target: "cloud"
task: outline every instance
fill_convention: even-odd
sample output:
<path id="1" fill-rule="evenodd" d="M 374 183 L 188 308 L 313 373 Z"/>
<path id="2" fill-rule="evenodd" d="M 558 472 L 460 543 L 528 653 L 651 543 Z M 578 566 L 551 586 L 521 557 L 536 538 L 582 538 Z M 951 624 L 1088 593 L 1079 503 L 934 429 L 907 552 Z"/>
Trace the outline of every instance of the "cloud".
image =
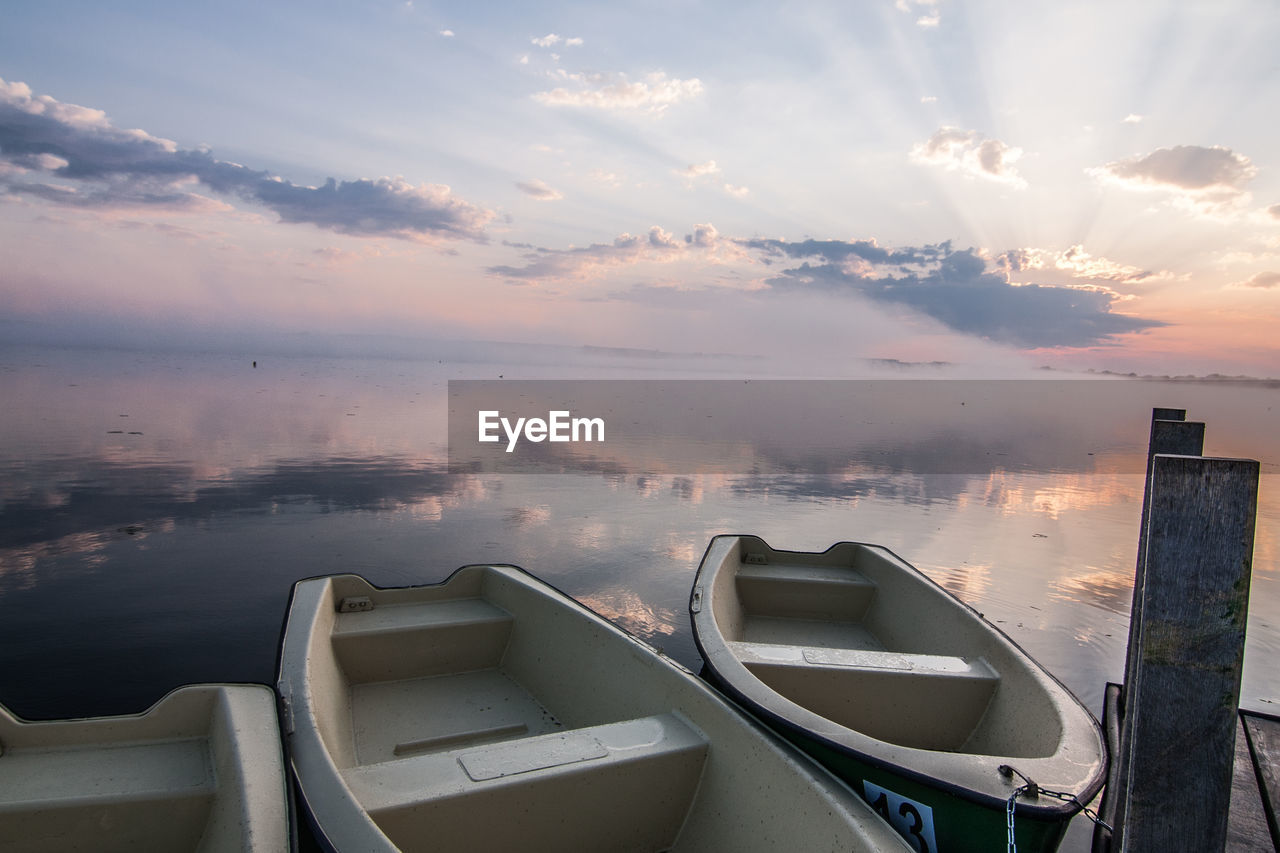
<path id="1" fill-rule="evenodd" d="M 485 240 L 485 228 L 493 213 L 457 198 L 448 186 L 428 184 L 412 185 L 400 177 L 338 181 L 332 178 L 320 187 L 302 186 L 240 164 L 217 160 L 205 149 L 180 149 L 176 143 L 139 130 L 117 129 L 102 111 L 60 102 L 48 96 L 33 96 L 28 85 L 0 80 L 0 165 L 7 165 L 3 189 L 62 205 L 105 209 L 148 208 L 185 212 L 225 209 L 225 205 L 194 192 L 196 186 L 269 208 L 285 222 L 310 224 L 339 233 L 366 236 L 388 236 L 412 240 L 459 239 Z M 24 180 L 14 181 L 13 173 L 22 172 Z"/>
<path id="2" fill-rule="evenodd" d="M 955 171 L 1021 188 L 1027 184 L 1017 173 L 1012 165 L 1021 157 L 1022 151 L 999 140 L 986 137 L 977 131 L 944 126 L 927 140 L 914 146 L 910 153 L 911 160 L 918 163 L 943 167 L 949 171 Z"/>
<path id="3" fill-rule="evenodd" d="M 555 33 L 551 33 L 543 37 L 531 39 L 531 43 L 538 47 L 549 48 L 562 42 L 567 47 L 583 46 L 584 40 L 578 37 L 565 38 Z"/>
<path id="4" fill-rule="evenodd" d="M 439 35 L 446 38 L 451 38 L 455 37 L 455 32 L 449 29 L 444 29 L 439 31 Z"/>
<path id="5" fill-rule="evenodd" d="M 1140 115 L 1131 113 L 1126 116 L 1122 121 L 1125 123 L 1141 123 L 1144 117 Z"/>
<path id="6" fill-rule="evenodd" d="M 1246 280 L 1236 283 L 1235 287 L 1243 287 L 1269 289 L 1280 287 L 1280 272 L 1267 272 L 1261 272 Z"/>
<path id="7" fill-rule="evenodd" d="M 685 242 L 688 244 L 705 248 L 713 248 L 719 243 L 719 234 L 714 225 L 708 223 L 704 224 L 698 224 L 694 226 L 693 233 L 685 236 Z"/>
<path id="8" fill-rule="evenodd" d="M 561 70 L 554 76 L 571 84 L 571 87 L 559 87 L 548 91 L 535 93 L 533 98 L 544 105 L 578 107 L 611 110 L 632 110 L 660 114 L 673 105 L 696 97 L 702 93 L 702 83 L 696 78 L 685 80 L 670 78 L 663 72 L 649 73 L 643 80 L 632 81 L 623 73 L 569 73 Z"/>
<path id="9" fill-rule="evenodd" d="M 1267 208 L 1267 211 L 1270 216 L 1280 221 L 1280 204 L 1276 204 Z"/>
<path id="10" fill-rule="evenodd" d="M 988 270 L 985 259 L 973 249 L 954 250 L 949 243 L 887 250 L 870 241 L 741 241 L 744 246 L 790 257 L 819 258 L 824 262 L 812 265 L 808 260 L 766 281 L 776 291 L 812 291 L 842 294 L 908 307 L 963 333 L 1027 349 L 1089 346 L 1109 341 L 1116 336 L 1162 325 L 1159 321 L 1111 313 L 1117 294 L 1106 289 L 1013 284 L 1001 272 Z"/>
<path id="11" fill-rule="evenodd" d="M 589 177 L 593 180 L 609 188 L 617 188 L 621 186 L 621 180 L 617 174 L 612 172 L 608 172 L 599 168 L 594 168 L 589 173 Z"/>
<path id="12" fill-rule="evenodd" d="M 32 197 L 63 206 L 90 209 L 130 210 L 161 209 L 172 213 L 195 214 L 231 211 L 231 206 L 200 194 L 184 190 L 182 182 L 149 181 L 145 180 L 131 181 L 117 179 L 92 186 L 81 187 L 35 181 L 9 181 L 2 184 L 9 192 Z"/>
<path id="13" fill-rule="evenodd" d="M 1110 162 L 1100 167 L 1089 168 L 1085 171 L 1099 181 L 1135 191 L 1161 191 L 1167 193 L 1176 206 L 1201 215 L 1214 216 L 1229 216 L 1246 206 L 1252 199 L 1245 186 L 1257 175 L 1257 169 L 1247 157 L 1222 146 L 1179 145 L 1171 148 L 1160 148 L 1150 153 Z"/>
<path id="14" fill-rule="evenodd" d="M 710 160 L 703 163 L 695 164 L 691 164 L 684 169 L 673 170 L 679 175 L 687 179 L 692 180 L 702 177 L 716 174 L 721 171 L 714 160 Z"/>
<path id="15" fill-rule="evenodd" d="M 938 6 L 938 0 L 896 0 L 895 7 L 900 11 L 908 14 L 913 13 L 912 3 L 917 8 L 915 11 L 925 12 L 916 19 L 916 26 L 923 28 L 935 28 L 939 26 L 941 19 L 941 15 Z"/>
<path id="16" fill-rule="evenodd" d="M 1079 243 L 1063 251 L 1055 252 L 1048 250 L 1032 248 L 1009 250 L 995 258 L 996 266 L 1011 275 L 1022 272 L 1049 269 L 1065 272 L 1075 278 L 1123 283 L 1130 283 L 1171 278 L 1173 274 L 1168 271 L 1153 271 L 1090 255 Z"/>
<path id="17" fill-rule="evenodd" d="M 685 179 L 686 186 L 691 188 L 696 180 L 718 175 L 722 172 L 715 160 L 710 160 L 703 163 L 691 164 L 684 169 L 673 170 L 676 174 Z M 736 198 L 744 198 L 751 192 L 747 187 L 730 184 L 726 181 L 721 181 L 721 187 L 727 194 Z"/>
<path id="18" fill-rule="evenodd" d="M 535 179 L 528 182 L 516 182 L 516 188 L 538 200 L 547 201 L 559 200 L 563 198 L 562 194 L 548 185 L 540 179 Z"/>
<path id="19" fill-rule="evenodd" d="M 647 262 L 668 262 L 680 259 L 693 249 L 707 249 L 716 246 L 718 236 L 713 225 L 698 225 L 693 234 L 680 241 L 659 226 L 653 226 L 644 235 L 620 234 L 611 244 L 595 244 L 563 250 L 536 248 L 526 254 L 524 266 L 499 265 L 489 267 L 486 272 L 513 280 L 529 282 L 576 279 L 583 280 L 597 277 L 610 269 Z"/>
<path id="20" fill-rule="evenodd" d="M 992 260 L 976 249 L 955 250 L 950 242 L 919 246 L 885 247 L 872 240 L 825 240 L 737 239 L 721 235 L 712 224 L 697 224 L 681 241 L 656 225 L 642 235 L 622 234 L 612 242 L 560 250 L 510 244 L 525 251 L 522 265 L 489 266 L 488 273 L 517 282 L 545 282 L 597 279 L 624 268 L 646 263 L 704 263 L 775 267 L 790 264 L 762 281 L 730 267 L 721 277 L 737 284 L 717 289 L 718 299 L 738 299 L 748 292 L 759 295 L 805 294 L 848 297 L 901 307 L 936 320 L 955 332 L 1026 349 L 1091 346 L 1111 342 L 1117 337 L 1164 325 L 1159 321 L 1113 312 L 1114 306 L 1126 297 L 1102 285 L 1060 285 L 1012 282 L 1010 270 L 1059 269 L 1088 280 L 1140 281 L 1158 274 L 1088 255 L 1079 245 L 1061 252 L 1027 249 L 1010 251 Z M 660 293 L 674 299 L 688 289 L 663 286 Z M 742 287 L 747 278 L 756 279 L 750 289 Z M 617 290 L 598 298 L 620 298 Z"/>
<path id="21" fill-rule="evenodd" d="M 252 198 L 263 203 L 278 214 L 283 222 L 308 223 L 341 233 L 362 236 L 388 236 L 406 239 L 441 237 L 483 239 L 483 227 L 492 215 L 454 197 L 449 187 L 441 185 L 412 185 L 401 177 L 337 181 L 331 178 L 321 187 L 303 187 L 278 179 L 261 180 L 252 189 Z"/>
<path id="22" fill-rule="evenodd" d="M 742 247 L 758 251 L 767 259 L 786 257 L 795 258 L 819 257 L 831 264 L 847 267 L 859 264 L 870 264 L 895 266 L 905 273 L 908 267 L 918 267 L 934 264 L 951 251 L 949 243 L 912 248 L 889 250 L 879 246 L 875 240 L 847 241 L 839 240 L 808 240 L 797 242 L 773 239 L 755 239 L 737 241 Z"/>
<path id="23" fill-rule="evenodd" d="M 1121 184 L 1141 188 L 1150 187 L 1198 192 L 1220 190 L 1239 192 L 1258 172 L 1248 158 L 1222 146 L 1205 147 L 1190 145 L 1181 145 L 1170 148 L 1160 148 L 1149 154 L 1108 163 L 1097 171 Z"/>

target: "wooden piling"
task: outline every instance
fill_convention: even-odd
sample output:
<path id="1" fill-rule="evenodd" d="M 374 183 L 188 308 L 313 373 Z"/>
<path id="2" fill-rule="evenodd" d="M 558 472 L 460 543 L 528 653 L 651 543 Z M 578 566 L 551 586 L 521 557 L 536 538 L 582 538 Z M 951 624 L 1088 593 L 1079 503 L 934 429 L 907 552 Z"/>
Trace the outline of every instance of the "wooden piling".
<path id="1" fill-rule="evenodd" d="M 1143 570 L 1136 644 L 1129 647 L 1133 673 L 1126 686 L 1125 729 L 1130 735 L 1122 744 L 1129 770 L 1121 791 L 1122 814 L 1112 848 L 1127 851 L 1222 850 L 1226 833 L 1252 555 L 1259 466 L 1256 461 L 1156 454 L 1152 458 Z"/>
<path id="2" fill-rule="evenodd" d="M 1147 544 L 1152 490 L 1152 474 L 1155 457 L 1159 454 L 1199 456 L 1203 453 L 1205 426 L 1203 422 L 1185 421 L 1186 409 L 1154 408 L 1152 414 L 1144 486 L 1144 497 L 1140 523 L 1133 595 L 1130 612 L 1129 633 L 1124 677 L 1118 701 L 1120 744 L 1132 742 L 1133 715 L 1125 715 L 1129 686 L 1135 683 L 1134 670 L 1138 656 L 1133 652 L 1137 647 L 1142 621 L 1143 599 L 1146 571 Z M 1129 754 L 1122 749 L 1119 754 L 1110 756 L 1113 766 L 1107 783 L 1117 795 L 1127 789 L 1129 777 Z M 1124 822 L 1124 796 L 1108 796 L 1106 821 L 1117 828 Z"/>
<path id="3" fill-rule="evenodd" d="M 1186 411 L 1179 409 L 1153 408 L 1148 449 L 1142 513 L 1140 523 L 1134 590 L 1130 614 L 1128 649 L 1133 649 L 1141 619 L 1142 593 L 1145 574 L 1147 535 L 1150 512 L 1152 467 L 1156 454 L 1199 456 L 1203 453 L 1205 426 L 1203 422 L 1185 422 Z M 1132 655 L 1126 658 L 1124 685 L 1132 683 Z"/>

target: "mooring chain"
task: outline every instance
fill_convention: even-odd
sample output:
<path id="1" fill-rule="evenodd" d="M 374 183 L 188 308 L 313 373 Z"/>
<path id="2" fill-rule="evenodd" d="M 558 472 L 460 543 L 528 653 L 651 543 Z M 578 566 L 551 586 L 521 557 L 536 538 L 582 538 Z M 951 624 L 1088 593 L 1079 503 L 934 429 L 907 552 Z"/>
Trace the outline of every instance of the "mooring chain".
<path id="1" fill-rule="evenodd" d="M 1074 804 L 1090 820 L 1112 833 L 1112 827 L 1102 820 L 1098 814 L 1080 802 L 1075 794 L 1041 788 L 1036 782 L 1009 765 L 1000 765 L 998 770 L 1004 777 L 1010 777 L 1016 774 L 1024 783 L 1013 791 L 1007 801 L 1006 811 L 1007 825 L 1007 853 L 1016 853 L 1015 828 L 1015 814 L 1018 797 L 1025 795 L 1032 800 L 1043 796 Z"/>

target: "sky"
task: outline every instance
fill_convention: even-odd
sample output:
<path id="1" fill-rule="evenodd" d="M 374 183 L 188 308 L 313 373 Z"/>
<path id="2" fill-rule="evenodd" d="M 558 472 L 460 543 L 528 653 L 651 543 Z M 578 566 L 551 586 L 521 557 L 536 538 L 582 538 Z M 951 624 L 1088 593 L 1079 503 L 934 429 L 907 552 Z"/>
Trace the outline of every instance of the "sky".
<path id="1" fill-rule="evenodd" d="M 859 358 L 1165 373 L 1280 374 L 1280 5 L 1264 2 L 963 2 L 959 0 L 860 0 L 854 3 L 653 2 L 649 3 L 167 2 L 16 4 L 4 12 L 0 49 L 0 339 L 127 340 L 141 346 L 216 338 L 255 346 L 296 335 L 516 342 L 793 358 L 823 374 Z"/>

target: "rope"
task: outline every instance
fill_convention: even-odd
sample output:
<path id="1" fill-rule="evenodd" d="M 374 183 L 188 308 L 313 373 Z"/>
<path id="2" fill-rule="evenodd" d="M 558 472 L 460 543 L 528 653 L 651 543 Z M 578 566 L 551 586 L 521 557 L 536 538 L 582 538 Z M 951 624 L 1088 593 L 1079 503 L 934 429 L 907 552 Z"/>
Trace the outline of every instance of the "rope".
<path id="1" fill-rule="evenodd" d="M 1007 834 L 1007 853 L 1016 853 L 1015 828 L 1015 815 L 1018 797 L 1025 795 L 1031 800 L 1043 796 L 1073 804 L 1092 822 L 1111 832 L 1113 828 L 1102 820 L 1098 814 L 1080 802 L 1074 793 L 1060 792 L 1042 788 L 1034 781 L 1009 765 L 1001 765 L 997 770 L 1005 777 L 1017 776 L 1025 783 L 1014 789 L 1007 801 L 1006 812 Z"/>

